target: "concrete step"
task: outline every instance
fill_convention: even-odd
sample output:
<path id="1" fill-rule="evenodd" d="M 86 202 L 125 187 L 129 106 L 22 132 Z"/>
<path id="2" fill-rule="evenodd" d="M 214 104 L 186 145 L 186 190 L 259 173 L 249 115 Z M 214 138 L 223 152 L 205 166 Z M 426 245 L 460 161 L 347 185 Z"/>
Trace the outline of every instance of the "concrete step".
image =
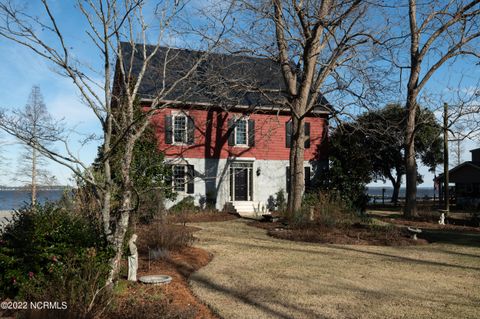
<path id="1" fill-rule="evenodd" d="M 263 212 L 262 211 L 262 204 L 260 204 L 260 210 L 256 214 L 255 210 L 259 208 L 259 206 L 258 202 L 248 201 L 236 201 L 234 202 L 230 202 L 226 203 L 224 207 L 224 211 L 231 213 L 235 213 L 238 214 L 243 217 L 250 217 L 261 216 Z"/>

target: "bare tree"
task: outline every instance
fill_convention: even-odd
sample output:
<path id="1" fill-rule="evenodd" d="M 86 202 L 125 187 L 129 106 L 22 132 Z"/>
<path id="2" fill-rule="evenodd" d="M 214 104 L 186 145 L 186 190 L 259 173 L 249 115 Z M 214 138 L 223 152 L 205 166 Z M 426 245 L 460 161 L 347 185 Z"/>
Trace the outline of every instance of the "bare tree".
<path id="1" fill-rule="evenodd" d="M 312 0 L 308 1 L 286 0 L 273 0 L 271 1 L 242 1 L 243 6 L 248 10 L 255 13 L 255 19 L 262 22 L 254 22 L 247 27 L 263 33 L 262 37 L 255 33 L 247 38 L 248 42 L 245 46 L 248 51 L 248 45 L 257 45 L 255 54 L 268 56 L 278 62 L 285 82 L 284 105 L 289 108 L 292 115 L 292 142 L 290 154 L 290 178 L 291 184 L 288 200 L 288 210 L 290 214 L 300 209 L 304 187 L 304 163 L 305 117 L 316 107 L 328 105 L 323 96 L 330 93 L 339 95 L 347 93 L 358 102 L 374 82 L 373 77 L 368 80 L 364 79 L 369 71 L 367 67 L 372 48 L 366 49 L 382 31 L 372 23 L 367 23 L 371 2 L 361 1 Z M 342 114 L 348 106 L 353 104 L 352 99 L 344 98 L 336 107 L 336 115 Z"/>
<path id="2" fill-rule="evenodd" d="M 415 140 L 415 116 L 418 105 L 417 100 L 422 90 L 438 69 L 448 61 L 456 57 L 468 55 L 480 57 L 478 41 L 480 34 L 480 0 L 466 0 L 432 1 L 418 5 L 416 0 L 408 0 L 409 18 L 409 59 L 408 68 L 410 72 L 407 86 L 406 107 L 408 111 L 406 134 L 406 200 L 405 215 L 409 217 L 417 215 L 416 206 L 417 174 Z"/>
<path id="3" fill-rule="evenodd" d="M 122 254 L 122 248 L 131 213 L 134 208 L 132 201 L 132 184 L 130 169 L 134 145 L 148 125 L 151 117 L 157 109 L 166 107 L 172 102 L 166 101 L 166 97 L 195 71 L 203 59 L 218 43 L 222 35 L 227 29 L 225 25 L 215 26 L 219 28 L 210 30 L 204 46 L 205 51 L 189 69 L 190 70 L 172 82 L 164 79 L 159 88 L 150 99 L 149 109 L 144 112 L 136 112 L 136 101 L 141 98 L 138 93 L 146 71 L 162 44 L 174 34 L 170 31 L 176 27 L 175 22 L 185 8 L 186 2 L 175 0 L 158 1 L 156 5 L 150 5 L 142 0 L 122 0 L 76 1 L 77 12 L 82 15 L 88 27 L 86 31 L 92 50 L 96 50 L 99 68 L 93 68 L 88 60 L 80 60 L 78 53 L 73 50 L 75 46 L 63 31 L 54 9 L 47 0 L 39 0 L 43 10 L 42 14 L 29 12 L 25 7 L 15 5 L 13 1 L 3 0 L 0 4 L 0 36 L 11 40 L 29 49 L 52 64 L 58 73 L 72 80 L 84 102 L 96 116 L 102 128 L 102 156 L 100 160 L 101 174 L 96 174 L 90 166 L 79 159 L 70 148 L 66 136 L 57 136 L 56 142 L 64 143 L 65 151 L 60 153 L 41 143 L 30 140 L 28 134 L 14 126 L 4 116 L 0 123 L 0 127 L 33 147 L 48 158 L 67 167 L 93 189 L 101 211 L 104 232 L 115 251 L 115 256 L 111 261 L 111 272 L 107 283 L 111 283 L 118 273 Z M 121 145 L 120 172 L 115 172 L 121 176 L 119 185 L 113 185 L 111 158 Z M 112 198 L 114 188 L 119 190 L 120 203 L 117 210 L 112 207 Z M 160 74 L 168 74 L 170 57 L 166 56 Z M 146 18 L 145 7 L 153 15 L 152 22 Z M 111 88 L 115 82 L 119 91 L 114 93 Z M 154 37 L 153 45 L 147 45 L 150 37 Z M 225 5 L 225 16 L 230 9 Z M 139 71 L 133 77 L 133 68 Z M 128 52 L 124 52 L 125 48 L 129 48 Z"/>
<path id="4" fill-rule="evenodd" d="M 39 87 L 35 85 L 31 91 L 28 102 L 22 110 L 14 111 L 12 116 L 7 120 L 18 129 L 29 133 L 29 142 L 21 141 L 25 146 L 24 151 L 19 158 L 16 175 L 12 178 L 14 181 L 21 182 L 29 186 L 31 190 L 31 204 L 35 205 L 37 201 L 37 187 L 39 184 L 48 185 L 55 183 L 55 177 L 44 167 L 47 165 L 45 157 L 34 147 L 30 145 L 40 143 L 46 146 L 52 143 L 62 131 L 61 123 L 54 121 L 48 112 Z"/>

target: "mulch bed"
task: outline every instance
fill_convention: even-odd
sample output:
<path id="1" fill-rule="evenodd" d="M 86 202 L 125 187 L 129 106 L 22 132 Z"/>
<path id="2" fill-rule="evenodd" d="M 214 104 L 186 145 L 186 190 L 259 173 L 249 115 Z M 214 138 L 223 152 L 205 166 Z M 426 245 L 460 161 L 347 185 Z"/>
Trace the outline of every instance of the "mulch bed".
<path id="1" fill-rule="evenodd" d="M 125 286 L 114 299 L 114 309 L 107 314 L 107 318 L 140 318 L 144 319 L 155 318 L 204 318 L 209 319 L 218 318 L 209 308 L 193 295 L 188 284 L 188 279 L 191 274 L 209 263 L 212 259 L 212 255 L 202 249 L 194 247 L 187 247 L 177 251 L 171 252 L 168 258 L 150 261 L 144 256 L 140 256 L 138 273 L 138 277 L 146 275 L 160 274 L 164 275 L 168 275 L 172 277 L 171 283 L 164 285 L 147 285 L 140 283 L 135 283 L 129 282 L 124 279 L 119 283 Z"/>
<path id="2" fill-rule="evenodd" d="M 240 218 L 236 215 L 224 212 L 209 211 L 205 212 L 200 211 L 198 212 L 193 212 L 185 214 L 179 213 L 180 214 L 171 215 L 167 218 L 170 222 L 179 223 L 190 223 L 209 222 L 213 222 L 226 221 L 235 219 Z"/>
<path id="3" fill-rule="evenodd" d="M 369 226 L 371 225 L 356 224 L 349 226 L 344 226 L 337 228 L 326 227 L 319 225 L 307 225 L 303 227 L 290 227 L 278 222 L 267 222 L 253 221 L 249 225 L 267 230 L 267 234 L 273 237 L 287 240 L 308 242 L 332 244 L 365 245 L 397 246 L 416 245 L 426 244 L 428 242 L 423 239 L 413 240 L 407 230 L 403 228 L 395 227 Z"/>
<path id="4" fill-rule="evenodd" d="M 426 221 L 421 219 L 417 220 L 409 220 L 401 218 L 397 218 L 381 217 L 376 216 L 375 218 L 392 224 L 399 225 L 407 226 L 424 229 L 440 230 L 444 230 L 460 232 L 480 232 L 480 227 L 465 226 L 464 224 L 468 224 L 468 222 L 457 219 L 452 219 L 446 218 L 445 223 L 447 225 L 442 225 L 438 224 L 438 221 Z"/>
<path id="5" fill-rule="evenodd" d="M 167 285 L 146 285 L 138 282 L 136 283 L 127 281 L 126 277 L 119 282 L 120 287 L 113 303 L 113 309 L 106 314 L 106 318 L 139 318 L 143 319 L 156 318 L 203 318 L 208 319 L 219 318 L 193 294 L 188 284 L 188 279 L 191 274 L 209 263 L 213 257 L 210 253 L 200 248 L 188 246 L 168 252 L 165 257 L 153 260 L 148 258 L 148 250 L 144 247 L 148 240 L 149 230 L 157 225 L 153 223 L 149 225 L 138 225 L 136 231 L 140 238 L 137 244 L 139 255 L 139 265 L 137 278 L 146 275 L 161 274 L 171 276 L 173 280 Z M 174 224 L 170 222 L 163 226 L 168 227 L 176 232 L 185 231 L 193 233 L 201 229 L 196 227 Z M 123 269 L 128 269 L 127 261 L 123 260 Z M 202 217 L 206 219 L 207 215 Z"/>

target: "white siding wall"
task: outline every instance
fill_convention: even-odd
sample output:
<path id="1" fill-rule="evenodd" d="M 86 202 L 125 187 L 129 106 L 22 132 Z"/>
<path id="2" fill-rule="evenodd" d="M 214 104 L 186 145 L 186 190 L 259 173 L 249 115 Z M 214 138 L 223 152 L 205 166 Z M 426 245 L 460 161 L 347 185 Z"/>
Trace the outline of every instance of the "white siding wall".
<path id="1" fill-rule="evenodd" d="M 222 210 L 226 202 L 230 201 L 229 163 L 236 161 L 246 161 L 253 162 L 253 188 L 253 201 L 262 203 L 266 205 L 269 196 L 275 197 L 275 193 L 282 189 L 286 192 L 286 168 L 289 164 L 289 160 L 256 160 L 252 158 L 231 159 L 219 159 L 221 160 L 207 159 L 188 158 L 180 160 L 167 160 L 170 164 L 180 163 L 194 165 L 195 173 L 194 194 L 178 193 L 176 201 L 166 201 L 166 207 L 169 208 L 187 196 L 194 196 L 196 205 L 201 205 L 208 195 L 216 193 L 216 208 Z M 311 166 L 307 160 L 303 166 Z M 257 176 L 258 168 L 261 173 Z"/>

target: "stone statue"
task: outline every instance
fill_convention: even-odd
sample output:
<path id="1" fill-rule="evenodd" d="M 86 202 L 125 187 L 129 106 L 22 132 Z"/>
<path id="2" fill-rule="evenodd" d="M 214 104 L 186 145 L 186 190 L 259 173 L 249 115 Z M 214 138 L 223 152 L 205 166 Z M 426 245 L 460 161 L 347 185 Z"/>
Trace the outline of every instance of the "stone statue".
<path id="1" fill-rule="evenodd" d="M 128 258 L 128 280 L 131 281 L 137 281 L 138 258 L 138 253 L 137 248 L 135 243 L 137 239 L 137 235 L 135 234 L 134 233 L 128 243 L 129 247 L 130 254 Z"/>
<path id="2" fill-rule="evenodd" d="M 440 225 L 445 225 L 445 215 L 446 214 L 442 213 L 438 222 Z"/>

